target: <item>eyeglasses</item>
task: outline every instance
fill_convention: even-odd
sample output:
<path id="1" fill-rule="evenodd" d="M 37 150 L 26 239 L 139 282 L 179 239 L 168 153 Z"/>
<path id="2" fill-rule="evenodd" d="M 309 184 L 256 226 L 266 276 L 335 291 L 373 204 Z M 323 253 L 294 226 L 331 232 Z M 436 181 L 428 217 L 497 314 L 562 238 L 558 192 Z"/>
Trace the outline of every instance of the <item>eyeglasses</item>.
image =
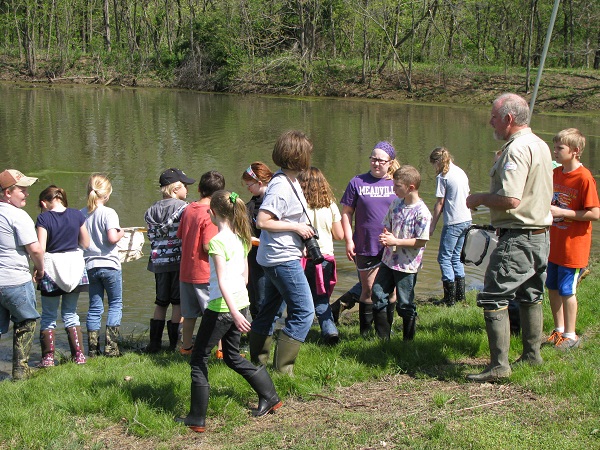
<path id="1" fill-rule="evenodd" d="M 255 183 L 247 184 L 246 183 L 246 187 L 249 189 L 258 183 L 259 182 L 253 182 Z"/>
<path id="2" fill-rule="evenodd" d="M 378 158 L 372 156 L 370 157 L 369 158 L 371 163 L 373 164 L 377 163 L 382 165 L 390 162 L 392 160 L 386 160 Z"/>

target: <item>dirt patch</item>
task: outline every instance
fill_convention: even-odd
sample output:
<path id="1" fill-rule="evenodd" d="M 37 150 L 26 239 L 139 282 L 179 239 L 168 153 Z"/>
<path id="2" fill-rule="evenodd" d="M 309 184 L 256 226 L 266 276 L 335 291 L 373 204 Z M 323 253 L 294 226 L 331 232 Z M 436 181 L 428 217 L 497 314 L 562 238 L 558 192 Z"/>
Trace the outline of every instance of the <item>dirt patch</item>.
<path id="1" fill-rule="evenodd" d="M 397 375 L 366 383 L 358 383 L 348 387 L 339 387 L 301 399 L 288 399 L 276 414 L 257 419 L 250 419 L 245 424 L 232 428 L 225 429 L 221 418 L 207 418 L 207 432 L 203 434 L 187 433 L 170 441 L 160 443 L 127 435 L 125 425 L 114 426 L 95 436 L 93 444 L 87 448 L 96 448 L 101 442 L 104 449 L 135 450 L 156 447 L 206 449 L 231 449 L 236 448 L 287 449 L 297 447 L 300 443 L 304 448 L 319 447 L 319 438 L 326 435 L 329 440 L 339 440 L 347 448 L 376 448 L 397 447 L 399 438 L 404 442 L 418 437 L 428 425 L 443 419 L 449 429 L 460 433 L 461 424 L 484 413 L 500 416 L 517 413 L 521 410 L 544 410 L 548 403 L 547 399 L 510 384 L 479 384 L 448 382 L 433 380 L 419 380 L 406 375 Z M 357 442 L 365 439 L 356 436 L 375 435 L 375 440 L 364 445 Z M 555 408 L 558 416 L 560 408 Z"/>

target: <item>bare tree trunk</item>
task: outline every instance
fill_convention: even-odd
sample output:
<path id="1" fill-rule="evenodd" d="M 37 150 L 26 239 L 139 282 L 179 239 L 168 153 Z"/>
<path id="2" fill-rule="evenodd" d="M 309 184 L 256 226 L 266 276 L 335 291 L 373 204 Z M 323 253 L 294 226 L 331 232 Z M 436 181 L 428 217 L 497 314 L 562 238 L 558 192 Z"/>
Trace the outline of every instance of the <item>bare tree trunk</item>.
<path id="1" fill-rule="evenodd" d="M 535 12 L 537 5 L 537 0 L 531 0 L 530 7 L 530 19 L 528 39 L 527 58 L 526 78 L 525 85 L 526 92 L 529 93 L 531 88 L 531 77 L 532 47 L 532 43 L 534 26 L 534 22 Z"/>
<path id="2" fill-rule="evenodd" d="M 111 51 L 111 38 L 110 27 L 109 4 L 109 0 L 103 0 L 104 27 L 104 38 L 106 51 L 110 53 Z"/>

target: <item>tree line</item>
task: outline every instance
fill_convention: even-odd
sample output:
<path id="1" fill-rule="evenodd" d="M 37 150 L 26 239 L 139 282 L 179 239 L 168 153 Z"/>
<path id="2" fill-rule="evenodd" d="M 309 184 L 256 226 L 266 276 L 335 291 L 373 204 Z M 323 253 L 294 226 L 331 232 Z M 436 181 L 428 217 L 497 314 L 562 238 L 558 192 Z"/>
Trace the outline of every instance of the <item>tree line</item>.
<path id="1" fill-rule="evenodd" d="M 26 72 L 39 77 L 42 64 L 47 76 L 58 76 L 83 62 L 101 72 L 107 67 L 115 67 L 124 74 L 139 75 L 152 70 L 189 87 L 227 90 L 237 83 L 268 84 L 273 77 L 286 80 L 291 88 L 303 93 L 310 92 L 314 77 L 350 68 L 362 82 L 385 71 L 397 73 L 402 87 L 410 91 L 414 65 L 419 63 L 446 66 L 536 67 L 539 62 L 553 4 L 550 0 L 164 0 L 0 0 L 0 45 L 4 54 L 19 57 Z M 600 69 L 600 0 L 562 0 L 545 67 Z"/>

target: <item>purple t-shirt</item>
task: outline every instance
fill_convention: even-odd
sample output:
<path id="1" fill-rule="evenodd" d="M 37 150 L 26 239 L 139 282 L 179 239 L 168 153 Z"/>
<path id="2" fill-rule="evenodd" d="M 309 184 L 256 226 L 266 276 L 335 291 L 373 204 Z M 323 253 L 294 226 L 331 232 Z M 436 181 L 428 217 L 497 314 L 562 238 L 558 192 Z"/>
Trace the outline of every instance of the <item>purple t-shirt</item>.
<path id="1" fill-rule="evenodd" d="M 349 183 L 340 202 L 342 205 L 354 208 L 354 220 L 355 224 L 353 237 L 356 255 L 369 256 L 375 256 L 379 254 L 383 247 L 379 242 L 379 236 L 383 230 L 382 221 L 395 197 L 393 190 L 393 180 L 385 178 L 376 178 L 369 172 L 354 177 Z"/>
<path id="2" fill-rule="evenodd" d="M 47 234 L 46 252 L 53 253 L 58 253 L 74 251 L 78 249 L 79 232 L 80 228 L 85 222 L 85 217 L 81 211 L 72 208 L 68 208 L 62 212 L 48 211 L 44 212 L 37 217 L 36 227 L 46 228 Z"/>

